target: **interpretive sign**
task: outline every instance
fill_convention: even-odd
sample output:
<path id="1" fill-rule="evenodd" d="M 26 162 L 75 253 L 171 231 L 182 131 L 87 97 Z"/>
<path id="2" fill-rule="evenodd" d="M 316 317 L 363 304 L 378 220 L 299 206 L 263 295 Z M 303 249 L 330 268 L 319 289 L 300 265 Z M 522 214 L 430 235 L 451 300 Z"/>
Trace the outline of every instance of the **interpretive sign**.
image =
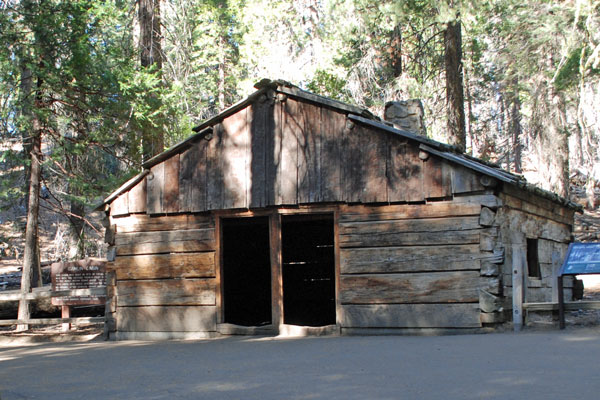
<path id="1" fill-rule="evenodd" d="M 600 243 L 570 243 L 565 260 L 560 271 L 560 275 L 565 275 L 600 274 Z"/>
<path id="2" fill-rule="evenodd" d="M 600 274 L 600 243 L 571 243 L 569 247 L 564 261 L 557 278 L 559 309 L 559 325 L 560 329 L 565 329 L 564 301 L 563 284 L 563 275 L 570 275 Z"/>
<path id="3" fill-rule="evenodd" d="M 106 286 L 106 270 L 105 261 L 90 258 L 72 262 L 53 263 L 51 266 L 52 291 L 59 291 L 96 288 Z M 76 305 L 82 305 L 105 304 L 105 296 L 64 296 L 62 297 L 52 297 L 52 304 L 61 306 Z"/>

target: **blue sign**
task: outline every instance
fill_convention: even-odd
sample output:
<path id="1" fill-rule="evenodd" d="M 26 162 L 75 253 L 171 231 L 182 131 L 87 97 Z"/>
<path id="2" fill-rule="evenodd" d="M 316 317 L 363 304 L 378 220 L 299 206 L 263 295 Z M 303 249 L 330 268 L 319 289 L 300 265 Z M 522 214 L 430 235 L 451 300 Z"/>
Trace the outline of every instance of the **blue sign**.
<path id="1" fill-rule="evenodd" d="M 561 268 L 560 275 L 600 274 L 600 243 L 570 243 L 565 260 Z"/>

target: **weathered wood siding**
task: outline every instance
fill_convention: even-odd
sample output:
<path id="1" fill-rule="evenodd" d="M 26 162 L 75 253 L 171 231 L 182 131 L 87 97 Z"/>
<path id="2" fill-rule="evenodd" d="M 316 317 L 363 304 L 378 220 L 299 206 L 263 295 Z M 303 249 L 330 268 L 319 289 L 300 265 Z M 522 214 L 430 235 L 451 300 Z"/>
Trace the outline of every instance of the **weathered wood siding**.
<path id="1" fill-rule="evenodd" d="M 114 216 L 145 212 L 152 215 L 227 209 L 241 209 L 326 202 L 367 203 L 421 202 L 429 199 L 447 199 L 454 195 L 485 191 L 478 174 L 459 166 L 454 166 L 434 156 L 423 157 L 417 144 L 394 134 L 351 122 L 344 113 L 291 98 L 273 99 L 265 97 L 214 125 L 211 140 L 200 139 L 184 151 L 152 167 L 151 172 L 136 186 L 113 201 L 110 212 Z"/>
<path id="2" fill-rule="evenodd" d="M 184 150 L 153 166 L 139 183 L 115 199 L 110 205 L 111 225 L 106 238 L 115 249 L 114 273 L 109 312 L 113 327 L 122 332 L 216 332 L 220 288 L 214 210 L 241 209 L 326 204 L 336 215 L 337 298 L 337 321 L 342 329 L 357 333 L 367 329 L 478 328 L 507 321 L 510 309 L 512 263 L 526 248 L 526 238 L 537 238 L 542 279 L 526 281 L 525 301 L 548 301 L 556 297 L 555 276 L 570 238 L 573 211 L 421 150 L 417 143 L 393 133 L 356 123 L 343 112 L 281 94 L 264 96 L 213 126 L 212 134 L 199 139 Z M 276 249 L 271 250 L 274 266 L 278 261 Z M 272 236 L 277 238 L 279 228 L 273 225 Z"/>
<path id="3" fill-rule="evenodd" d="M 340 216 L 340 278 L 339 299 L 343 309 L 342 328 L 480 328 L 481 324 L 479 301 L 481 289 L 496 293 L 500 290 L 498 278 L 481 276 L 481 264 L 487 262 L 497 262 L 497 255 L 481 248 L 482 237 L 491 234 L 490 229 L 480 224 L 482 208 L 480 200 L 470 203 L 467 197 L 462 202 L 450 201 L 418 205 L 368 206 L 342 206 Z"/>
<path id="4" fill-rule="evenodd" d="M 115 277 L 112 300 L 116 330 L 121 332 L 216 332 L 216 312 L 217 280 L 215 253 L 215 236 L 214 217 L 207 215 L 184 214 L 165 216 L 149 216 L 142 213 L 128 216 L 111 218 L 115 235 L 116 258 L 112 265 Z M 166 189 L 162 198 L 163 204 L 171 202 L 174 198 Z"/>
<path id="5" fill-rule="evenodd" d="M 506 250 L 506 259 L 499 272 L 502 276 L 507 305 L 512 302 L 513 283 L 512 274 L 513 270 L 511 260 L 521 256 L 525 263 L 522 283 L 523 301 L 527 303 L 534 302 L 558 302 L 557 275 L 565 256 L 571 239 L 574 211 L 511 186 L 506 186 L 499 196 L 504 206 L 499 209 L 494 222 L 499 228 L 501 233 L 497 246 L 503 246 Z M 527 254 L 527 239 L 537 239 L 537 251 L 541 274 L 541 278 L 532 278 L 528 277 Z M 572 280 L 569 276 L 564 279 L 564 297 L 566 302 L 572 298 Z"/>

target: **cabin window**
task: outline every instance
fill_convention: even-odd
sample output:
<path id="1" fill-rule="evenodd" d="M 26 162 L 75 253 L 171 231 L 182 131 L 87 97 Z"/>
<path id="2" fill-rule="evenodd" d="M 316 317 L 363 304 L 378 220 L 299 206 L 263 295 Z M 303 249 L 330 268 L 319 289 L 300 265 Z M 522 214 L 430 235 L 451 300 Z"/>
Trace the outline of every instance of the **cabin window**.
<path id="1" fill-rule="evenodd" d="M 269 217 L 256 217 L 254 218 L 226 218 L 221 220 L 222 246 L 224 309 L 224 322 L 245 326 L 256 326 L 267 325 L 271 323 L 271 274 L 269 228 Z"/>
<path id="2" fill-rule="evenodd" d="M 527 257 L 528 275 L 530 278 L 534 278 L 541 279 L 541 271 L 538 256 L 538 239 L 527 239 Z"/>
<path id="3" fill-rule="evenodd" d="M 283 216 L 281 225 L 282 247 L 283 317 L 285 324 L 309 326 L 321 326 L 335 324 L 335 270 L 333 218 L 329 215 L 313 215 L 309 216 Z"/>

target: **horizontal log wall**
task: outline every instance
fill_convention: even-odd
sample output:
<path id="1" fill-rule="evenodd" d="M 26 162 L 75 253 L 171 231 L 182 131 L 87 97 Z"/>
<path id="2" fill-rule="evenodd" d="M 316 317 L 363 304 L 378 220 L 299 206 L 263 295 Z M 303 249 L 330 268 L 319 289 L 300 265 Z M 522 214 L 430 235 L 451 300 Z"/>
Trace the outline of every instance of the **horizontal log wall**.
<path id="1" fill-rule="evenodd" d="M 276 99 L 264 95 L 253 104 L 224 119 L 213 127 L 213 134 L 205 139 L 199 139 L 184 151 L 152 167 L 150 173 L 135 186 L 115 199 L 111 205 L 111 215 L 116 216 L 145 212 L 152 215 L 171 214 L 227 209 L 241 209 L 328 202 L 369 203 L 422 202 L 428 199 L 445 199 L 466 193 L 485 192 L 486 188 L 477 173 L 420 151 L 417 143 L 389 132 L 357 124 L 347 118 L 346 114 L 321 106 L 281 96 Z"/>
<path id="2" fill-rule="evenodd" d="M 487 250 L 483 238 L 496 235 L 494 229 L 481 224 L 482 216 L 481 198 L 463 197 L 460 202 L 435 202 L 418 205 L 401 205 L 374 207 L 364 206 L 341 206 L 339 223 L 340 263 L 340 278 L 339 297 L 342 307 L 342 328 L 352 329 L 357 328 L 478 328 L 482 326 L 480 311 L 480 291 L 484 291 L 498 294 L 500 289 L 498 277 L 481 275 L 481 264 L 497 263 L 501 258 L 498 254 Z"/>
<path id="3" fill-rule="evenodd" d="M 494 224 L 500 228 L 499 245 L 504 246 L 506 250 L 505 262 L 502 266 L 501 271 L 507 305 L 510 307 L 512 300 L 513 282 L 511 261 L 514 257 L 513 252 L 518 251 L 523 259 L 527 261 L 527 239 L 537 239 L 537 251 L 541 274 L 541 278 L 530 278 L 528 274 L 527 265 L 523 272 L 523 302 L 558 302 L 558 290 L 556 282 L 556 278 L 565 256 L 571 237 L 574 211 L 544 199 L 539 198 L 513 186 L 505 185 L 500 196 L 503 206 L 498 211 Z M 572 299 L 572 281 L 570 277 L 566 277 L 564 281 L 564 296 L 566 302 Z"/>
<path id="4" fill-rule="evenodd" d="M 216 332 L 216 300 L 218 283 L 215 254 L 215 235 L 214 218 L 209 215 L 188 214 L 165 216 L 149 216 L 145 214 L 134 214 L 124 217 L 111 218 L 116 256 L 112 266 L 115 279 L 111 301 L 113 324 L 118 332 Z"/>

